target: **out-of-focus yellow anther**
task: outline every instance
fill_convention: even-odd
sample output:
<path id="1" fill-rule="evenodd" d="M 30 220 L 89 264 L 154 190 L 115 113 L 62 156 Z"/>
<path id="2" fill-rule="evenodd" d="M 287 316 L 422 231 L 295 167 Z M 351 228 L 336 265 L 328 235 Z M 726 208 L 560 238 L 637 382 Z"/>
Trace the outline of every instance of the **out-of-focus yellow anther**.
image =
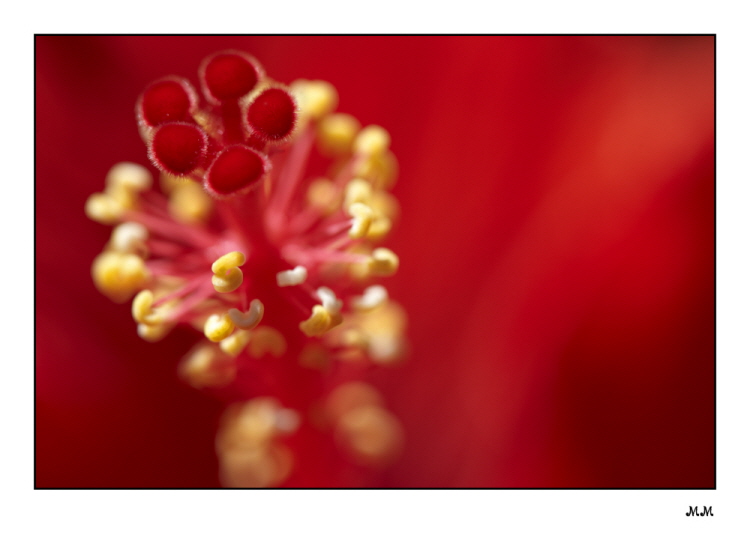
<path id="1" fill-rule="evenodd" d="M 149 277 L 148 271 L 142 258 L 134 254 L 111 251 L 105 251 L 94 260 L 92 267 L 92 276 L 97 289 L 114 301 L 120 303 L 132 298 L 133 294 L 144 286 Z"/>
<path id="2" fill-rule="evenodd" d="M 317 210 L 324 215 L 329 215 L 336 211 L 339 207 L 341 197 L 340 192 L 332 180 L 323 178 L 319 178 L 312 181 L 309 186 L 307 192 L 307 201 L 309 205 Z"/>
<path id="3" fill-rule="evenodd" d="M 137 164 L 126 162 L 121 162 L 111 168 L 106 178 L 106 188 L 108 192 L 114 192 L 122 190 L 135 193 L 148 189 L 152 183 L 152 177 L 148 169 Z"/>
<path id="4" fill-rule="evenodd" d="M 229 488 L 266 488 L 278 486 L 288 477 L 294 467 L 294 458 L 290 449 L 283 445 L 274 445 L 266 449 L 234 449 L 219 453 L 220 464 L 219 477 L 223 486 Z"/>
<path id="5" fill-rule="evenodd" d="M 358 120 L 349 114 L 338 113 L 326 116 L 320 122 L 317 129 L 319 147 L 320 151 L 327 156 L 334 156 L 346 154 L 351 150 L 354 139 L 361 126 Z"/>
<path id="6" fill-rule="evenodd" d="M 212 278 L 212 283 L 216 291 L 220 293 L 226 293 L 234 291 L 242 284 L 243 278 L 243 273 L 239 267 L 245 264 L 245 255 L 238 251 L 234 251 L 222 256 L 212 264 L 212 271 L 214 274 Z"/>
<path id="7" fill-rule="evenodd" d="M 392 221 L 387 217 L 378 214 L 370 224 L 367 234 L 367 238 L 375 241 L 384 238 L 388 234 L 392 227 Z"/>
<path id="8" fill-rule="evenodd" d="M 165 323 L 154 325 L 150 325 L 142 323 L 137 324 L 137 334 L 143 339 L 149 342 L 155 342 L 162 339 L 170 332 L 174 325 Z"/>
<path id="9" fill-rule="evenodd" d="M 220 387 L 228 384 L 236 377 L 236 364 L 233 358 L 221 353 L 214 345 L 205 344 L 198 347 L 185 356 L 179 367 L 179 373 L 182 378 L 195 388 L 214 387 Z"/>
<path id="10" fill-rule="evenodd" d="M 390 194 L 382 190 L 374 191 L 368 204 L 373 210 L 374 216 L 369 228 L 367 235 L 368 238 L 374 241 L 380 240 L 388 234 L 392 227 L 392 219 L 397 216 L 399 208 L 396 199 Z"/>
<path id="11" fill-rule="evenodd" d="M 277 435 L 292 432 L 299 423 L 299 418 L 294 411 L 284 409 L 276 399 L 269 397 L 259 397 L 244 403 L 234 404 L 228 408 L 223 418 L 223 422 L 217 437 L 217 446 L 220 451 L 236 449 L 264 449 L 270 447 L 270 443 Z"/>
<path id="12" fill-rule="evenodd" d="M 348 213 L 353 218 L 351 226 L 348 233 L 350 238 L 357 239 L 367 236 L 374 215 L 372 209 L 363 203 L 358 202 L 351 204 L 348 208 Z"/>
<path id="13" fill-rule="evenodd" d="M 359 159 L 352 169 L 352 172 L 355 176 L 364 178 L 371 182 L 373 186 L 379 189 L 390 189 L 395 183 L 398 171 L 398 163 L 394 155 L 391 151 L 387 150 L 382 154 L 371 155 L 366 158 Z"/>
<path id="14" fill-rule="evenodd" d="M 397 217 L 399 212 L 399 204 L 395 197 L 390 193 L 383 190 L 378 190 L 374 192 L 370 202 L 368 203 L 377 213 L 392 219 Z"/>
<path id="15" fill-rule="evenodd" d="M 162 171 L 159 176 L 159 185 L 162 191 L 166 194 L 170 194 L 177 188 L 181 185 L 191 180 L 184 177 L 179 177 Z"/>
<path id="16" fill-rule="evenodd" d="M 95 193 L 88 197 L 85 207 L 85 213 L 90 219 L 103 224 L 114 224 L 121 218 L 126 209 L 124 206 L 111 196 L 105 193 Z"/>
<path id="17" fill-rule="evenodd" d="M 346 449 L 355 460 L 361 463 L 371 465 L 380 465 L 390 462 L 399 454 L 403 441 L 403 430 L 397 419 L 389 412 L 380 406 L 373 405 L 355 407 L 341 417 L 336 430 L 336 437 L 342 447 Z"/>
<path id="18" fill-rule="evenodd" d="M 354 409 L 367 406 L 382 406 L 383 402 L 383 398 L 379 392 L 371 385 L 365 382 L 359 381 L 350 381 L 337 386 L 326 399 L 325 406 L 326 410 L 332 419 L 337 420 Z"/>
<path id="19" fill-rule="evenodd" d="M 365 359 L 368 346 L 368 340 L 366 335 L 361 330 L 351 327 L 338 331 L 337 338 L 332 342 L 341 347 L 336 354 L 337 358 L 342 361 L 361 361 Z"/>
<path id="20" fill-rule="evenodd" d="M 376 248 L 367 262 L 368 269 L 371 274 L 377 276 L 389 276 L 395 274 L 399 265 L 399 258 L 394 252 L 386 248 Z"/>
<path id="21" fill-rule="evenodd" d="M 181 222 L 192 224 L 204 222 L 210 214 L 213 206 L 210 197 L 206 194 L 201 185 L 195 182 L 183 180 L 174 187 L 170 195 L 168 208 L 171 215 Z"/>
<path id="22" fill-rule="evenodd" d="M 218 342 L 229 336 L 235 328 L 230 318 L 229 314 L 213 314 L 208 317 L 204 325 L 204 334 L 211 342 Z"/>
<path id="23" fill-rule="evenodd" d="M 234 333 L 220 341 L 219 345 L 222 351 L 231 356 L 234 357 L 238 356 L 247 345 L 251 339 L 251 334 L 249 331 L 240 329 L 234 332 Z"/>
<path id="24" fill-rule="evenodd" d="M 349 328 L 342 331 L 339 340 L 342 346 L 349 347 L 355 347 L 359 349 L 366 349 L 368 342 L 367 336 L 361 330 L 354 328 Z"/>
<path id="25" fill-rule="evenodd" d="M 367 181 L 361 178 L 354 178 L 346 184 L 343 206 L 347 210 L 355 203 L 362 203 L 367 205 L 371 204 L 373 197 L 373 192 L 372 185 Z"/>
<path id="26" fill-rule="evenodd" d="M 124 162 L 113 166 L 107 174 L 105 192 L 91 195 L 86 202 L 85 211 L 88 217 L 101 223 L 110 224 L 117 222 L 122 216 L 125 211 L 135 206 L 138 192 L 149 188 L 152 182 L 150 172 L 145 168 L 136 164 Z"/>
<path id="27" fill-rule="evenodd" d="M 296 80 L 290 86 L 290 90 L 298 104 L 301 115 L 314 119 L 319 119 L 333 111 L 338 104 L 338 95 L 333 85 L 325 81 L 317 80 L 312 81 L 308 80 Z"/>
<path id="28" fill-rule="evenodd" d="M 268 326 L 260 326 L 252 332 L 248 349 L 249 354 L 255 358 L 259 358 L 267 354 L 277 357 L 282 356 L 286 351 L 287 345 L 284 336 L 277 330 Z"/>
<path id="29" fill-rule="evenodd" d="M 407 316 L 403 308 L 396 302 L 389 300 L 378 307 L 356 317 L 356 324 L 368 337 L 368 347 L 367 351 L 373 362 L 384 365 L 394 365 L 400 363 L 405 356 L 407 347 L 405 333 L 407 322 Z"/>
<path id="30" fill-rule="evenodd" d="M 340 313 L 330 313 L 323 305 L 313 305 L 311 317 L 299 324 L 300 328 L 305 335 L 310 336 L 319 336 L 342 323 L 342 317 Z"/>
<path id="31" fill-rule="evenodd" d="M 225 487 L 267 487 L 277 485 L 287 477 L 293 465 L 293 459 L 290 450 L 276 441 L 279 436 L 293 432 L 299 425 L 299 416 L 295 411 L 283 408 L 274 398 L 260 397 L 246 403 L 231 405 L 224 414 L 217 438 L 216 447 L 220 463 L 220 478 Z"/>
<path id="32" fill-rule="evenodd" d="M 152 306 L 154 301 L 154 296 L 151 290 L 142 290 L 137 294 L 133 300 L 131 309 L 133 318 L 136 322 L 148 325 L 157 325 L 163 323 L 165 318 L 163 313 L 154 309 Z"/>
<path id="33" fill-rule="evenodd" d="M 264 311 L 264 306 L 260 300 L 255 299 L 251 301 L 250 306 L 247 312 L 243 312 L 235 308 L 231 308 L 228 313 L 231 320 L 234 325 L 245 330 L 250 330 L 254 328 L 259 324 L 263 317 Z"/>
<path id="34" fill-rule="evenodd" d="M 353 145 L 354 152 L 361 155 L 371 155 L 375 156 L 384 154 L 389 147 L 390 143 L 390 135 L 384 128 L 376 125 L 369 125 L 360 131 L 354 140 Z"/>

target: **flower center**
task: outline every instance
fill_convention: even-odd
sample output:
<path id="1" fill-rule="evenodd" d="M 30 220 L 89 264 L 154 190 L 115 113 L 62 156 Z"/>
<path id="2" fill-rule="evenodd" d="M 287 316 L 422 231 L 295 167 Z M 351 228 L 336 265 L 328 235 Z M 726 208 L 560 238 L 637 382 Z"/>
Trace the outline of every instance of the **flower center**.
<path id="1" fill-rule="evenodd" d="M 206 105 L 201 106 L 193 86 L 185 79 L 170 76 L 150 84 L 139 99 L 136 108 L 139 129 L 153 164 L 160 172 L 161 193 L 151 189 L 151 172 L 135 164 L 118 164 L 108 174 L 105 191 L 90 196 L 85 211 L 95 221 L 117 225 L 105 250 L 94 262 L 91 273 L 97 288 L 117 302 L 130 301 L 139 336 L 154 342 L 180 324 L 191 325 L 206 336 L 179 366 L 182 376 L 194 387 L 213 390 L 230 401 L 246 401 L 228 410 L 218 445 L 224 483 L 269 486 L 294 477 L 297 453 L 289 447 L 300 441 L 314 454 L 332 443 L 322 438 L 328 434 L 353 464 L 375 465 L 391 459 L 401 444 L 399 424 L 369 388 L 344 392 L 366 393 L 365 400 L 351 403 L 349 410 L 331 409 L 326 401 L 341 396 L 335 387 L 362 374 L 370 364 L 393 364 L 404 355 L 405 316 L 382 284 L 370 285 L 397 272 L 398 256 L 380 244 L 390 231 L 398 206 L 387 190 L 395 180 L 395 160 L 389 148 L 390 136 L 379 126 L 364 127 L 348 114 L 333 113 L 338 99 L 332 85 L 318 81 L 298 81 L 287 87 L 267 77 L 257 60 L 242 52 L 227 51 L 206 58 L 199 72 Z M 310 173 L 308 163 L 313 154 L 330 164 L 326 174 Z M 317 422 L 309 416 L 319 411 L 328 416 Z"/>

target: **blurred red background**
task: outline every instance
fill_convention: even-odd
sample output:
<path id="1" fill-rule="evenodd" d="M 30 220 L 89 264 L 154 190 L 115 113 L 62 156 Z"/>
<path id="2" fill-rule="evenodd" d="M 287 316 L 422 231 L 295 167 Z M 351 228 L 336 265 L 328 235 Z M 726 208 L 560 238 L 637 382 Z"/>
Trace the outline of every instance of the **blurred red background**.
<path id="1" fill-rule="evenodd" d="M 40 36 L 36 40 L 36 487 L 218 487 L 213 442 L 221 404 L 179 382 L 175 365 L 196 339 L 187 329 L 153 345 L 138 339 L 128 306 L 115 305 L 95 290 L 89 276 L 90 263 L 109 237 L 109 229 L 86 219 L 82 210 L 88 195 L 102 189 L 105 172 L 119 160 L 148 163 L 132 112 L 137 95 L 148 82 L 167 74 L 185 75 L 196 84 L 198 63 L 209 53 L 228 48 L 244 49 L 259 58 L 273 78 L 288 83 L 297 78 L 326 79 L 339 89 L 340 110 L 389 129 L 402 172 L 394 191 L 402 205 L 402 218 L 388 245 L 401 256 L 401 269 L 388 289 L 409 311 L 411 358 L 402 368 L 380 371 L 374 379 L 407 429 L 406 452 L 372 485 L 388 487 L 715 487 L 714 37 L 150 37 Z"/>

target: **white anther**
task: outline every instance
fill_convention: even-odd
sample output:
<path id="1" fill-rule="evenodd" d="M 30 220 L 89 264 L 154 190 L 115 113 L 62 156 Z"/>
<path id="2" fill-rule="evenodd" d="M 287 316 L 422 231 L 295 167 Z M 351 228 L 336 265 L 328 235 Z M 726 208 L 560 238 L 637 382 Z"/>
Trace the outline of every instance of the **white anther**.
<path id="1" fill-rule="evenodd" d="M 319 287 L 316 292 L 321 301 L 323 307 L 328 313 L 335 314 L 341 310 L 342 306 L 342 301 L 336 298 L 335 293 L 330 288 L 324 287 Z"/>
<path id="2" fill-rule="evenodd" d="M 257 326 L 262 319 L 264 312 L 264 306 L 260 300 L 255 299 L 251 301 L 249 310 L 243 313 L 239 309 L 231 308 L 228 313 L 230 319 L 235 326 L 247 330 L 251 329 Z"/>
<path id="3" fill-rule="evenodd" d="M 111 241 L 112 246 L 116 251 L 136 253 L 143 250 L 145 241 L 148 237 L 148 231 L 146 227 L 141 224 L 134 222 L 127 222 L 117 226 L 112 232 Z"/>
<path id="4" fill-rule="evenodd" d="M 365 289 L 361 297 L 355 297 L 353 300 L 353 305 L 357 308 L 363 310 L 370 310 L 384 303 L 388 298 L 388 294 L 386 288 L 380 285 L 374 285 Z"/>
<path id="5" fill-rule="evenodd" d="M 277 283 L 279 287 L 294 286 L 304 283 L 307 277 L 307 269 L 303 266 L 297 266 L 294 268 L 289 270 L 281 271 L 276 274 Z"/>

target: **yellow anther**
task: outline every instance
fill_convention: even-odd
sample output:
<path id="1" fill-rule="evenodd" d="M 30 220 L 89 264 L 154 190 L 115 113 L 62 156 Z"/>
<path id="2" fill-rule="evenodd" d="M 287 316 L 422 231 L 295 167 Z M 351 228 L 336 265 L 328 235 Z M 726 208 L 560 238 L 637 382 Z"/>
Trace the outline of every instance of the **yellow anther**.
<path id="1" fill-rule="evenodd" d="M 152 181 L 152 177 L 148 169 L 137 164 L 126 162 L 121 162 L 111 168 L 106 178 L 106 188 L 108 192 L 123 190 L 133 193 L 139 192 L 150 188 Z"/>
<path id="2" fill-rule="evenodd" d="M 264 306 L 259 299 L 252 300 L 248 312 L 243 312 L 235 308 L 231 308 L 228 313 L 231 320 L 234 325 L 245 330 L 250 330 L 258 325 L 263 318 L 264 310 Z"/>
<path id="3" fill-rule="evenodd" d="M 354 152 L 361 155 L 368 155 L 378 156 L 384 154 L 390 144 L 390 135 L 384 128 L 376 125 L 369 125 L 360 131 L 356 137 L 353 143 Z"/>
<path id="4" fill-rule="evenodd" d="M 97 288 L 104 294 L 114 301 L 120 303 L 129 299 L 140 289 L 144 286 L 149 276 L 148 271 L 142 258 L 133 254 L 111 251 L 105 251 L 94 260 L 92 267 L 92 277 Z"/>
<path id="5" fill-rule="evenodd" d="M 141 256 L 145 256 L 147 251 L 145 242 L 148 237 L 148 230 L 141 224 L 134 222 L 126 222 L 114 227 L 109 244 L 112 249 L 120 252 L 129 253 L 134 253 Z"/>
<path id="6" fill-rule="evenodd" d="M 390 193 L 383 190 L 378 190 L 374 192 L 369 204 L 375 212 L 389 218 L 397 218 L 399 211 L 399 204 L 395 197 Z"/>
<path id="7" fill-rule="evenodd" d="M 336 156 L 346 154 L 351 150 L 354 139 L 361 127 L 360 123 L 352 116 L 348 114 L 339 113 L 326 116 L 319 123 L 317 132 L 319 148 L 322 153 L 327 156 Z"/>
<path id="8" fill-rule="evenodd" d="M 369 205 L 371 204 L 373 197 L 373 192 L 372 185 L 364 179 L 360 178 L 355 178 L 348 182 L 345 188 L 345 193 L 343 205 L 345 209 L 349 210 L 349 207 L 355 203 L 363 203 Z"/>
<path id="9" fill-rule="evenodd" d="M 399 208 L 396 199 L 390 194 L 382 190 L 378 190 L 374 192 L 368 205 L 373 209 L 374 215 L 366 237 L 376 242 L 386 236 L 392 227 L 392 219 L 397 216 Z"/>
<path id="10" fill-rule="evenodd" d="M 171 215 L 182 222 L 187 223 L 200 223 L 205 221 L 210 214 L 213 206 L 210 198 L 205 192 L 200 184 L 195 182 L 182 180 L 179 184 L 175 185 L 170 195 L 168 208 Z"/>
<path id="11" fill-rule="evenodd" d="M 221 353 L 214 345 L 205 344 L 198 347 L 185 356 L 179 367 L 179 374 L 186 382 L 195 388 L 214 387 L 220 387 L 228 384 L 236 377 L 236 364 L 233 358 Z"/>
<path id="12" fill-rule="evenodd" d="M 155 342 L 162 339 L 170 332 L 174 325 L 165 323 L 156 325 L 150 325 L 139 323 L 137 326 L 137 334 L 143 339 L 149 342 Z"/>
<path id="13" fill-rule="evenodd" d="M 270 355 L 275 357 L 279 357 L 285 354 L 287 349 L 287 344 L 285 339 L 281 332 L 269 326 L 259 326 L 250 333 L 248 349 L 249 355 L 255 358 L 260 358 L 266 355 Z"/>
<path id="14" fill-rule="evenodd" d="M 244 330 L 238 330 L 221 341 L 219 345 L 222 351 L 231 356 L 234 357 L 238 356 L 247 345 L 251 338 L 251 332 Z"/>
<path id="15" fill-rule="evenodd" d="M 367 232 L 367 238 L 375 241 L 384 238 L 388 234 L 392 227 L 392 222 L 388 217 L 379 215 L 371 222 Z"/>
<path id="16" fill-rule="evenodd" d="M 212 283 L 216 291 L 222 293 L 226 293 L 234 291 L 242 284 L 243 278 L 243 273 L 238 267 L 244 265 L 245 261 L 245 255 L 238 251 L 234 251 L 222 256 L 212 264 L 212 271 L 214 275 L 212 278 Z"/>
<path id="17" fill-rule="evenodd" d="M 349 206 L 348 212 L 353 218 L 352 224 L 349 232 L 349 236 L 354 239 L 362 238 L 367 236 L 374 215 L 372 209 L 363 203 L 356 202 Z"/>
<path id="18" fill-rule="evenodd" d="M 135 205 L 138 192 L 148 188 L 152 181 L 151 176 L 147 169 L 139 165 L 130 163 L 119 163 L 112 168 L 106 177 L 106 187 L 104 192 L 91 195 L 86 202 L 85 211 L 87 216 L 93 220 L 107 224 L 112 224 L 118 221 L 126 210 L 131 208 Z"/>
<path id="19" fill-rule="evenodd" d="M 307 277 L 307 269 L 301 265 L 289 270 L 281 271 L 276 274 L 277 285 L 280 287 L 293 286 L 304 283 Z"/>
<path id="20" fill-rule="evenodd" d="M 131 309 L 134 320 L 139 323 L 147 325 L 157 325 L 163 322 L 163 315 L 161 315 L 152 308 L 154 296 L 151 290 L 142 290 L 137 294 L 133 300 Z"/>
<path id="21" fill-rule="evenodd" d="M 369 271 L 372 275 L 379 276 L 389 276 L 395 274 L 399 265 L 399 258 L 394 252 L 386 248 L 376 248 L 372 253 L 371 258 L 366 262 Z"/>
<path id="22" fill-rule="evenodd" d="M 398 163 L 395 157 L 391 151 L 387 150 L 382 154 L 376 154 L 359 160 L 353 168 L 352 172 L 355 176 L 365 178 L 371 182 L 373 186 L 379 189 L 390 189 L 395 183 L 398 171 Z"/>
<path id="23" fill-rule="evenodd" d="M 309 186 L 307 192 L 307 201 L 310 206 L 316 209 L 325 215 L 329 215 L 339 208 L 341 196 L 339 190 L 333 181 L 323 178 L 319 178 L 312 181 Z"/>
<path id="24" fill-rule="evenodd" d="M 90 219 L 103 224 L 114 224 L 121 218 L 126 208 L 109 194 L 103 193 L 95 193 L 88 197 L 85 207 L 85 213 Z"/>
<path id="25" fill-rule="evenodd" d="M 230 318 L 229 314 L 213 314 L 208 317 L 204 325 L 204 334 L 211 342 L 218 342 L 229 336 L 235 328 Z"/>
<path id="26" fill-rule="evenodd" d="M 222 275 L 234 268 L 244 265 L 246 260 L 244 254 L 238 251 L 233 251 L 222 256 L 215 261 L 212 265 L 212 271 L 217 275 Z"/>
<path id="27" fill-rule="evenodd" d="M 307 80 L 296 80 L 290 86 L 290 91 L 299 105 L 300 113 L 305 116 L 315 119 L 319 119 L 333 111 L 338 104 L 338 95 L 333 85 L 327 82 L 318 80 L 313 81 Z"/>
<path id="28" fill-rule="evenodd" d="M 330 313 L 323 305 L 313 305 L 311 317 L 299 324 L 300 328 L 305 335 L 310 336 L 319 336 L 342 323 L 342 317 L 340 313 Z"/>

